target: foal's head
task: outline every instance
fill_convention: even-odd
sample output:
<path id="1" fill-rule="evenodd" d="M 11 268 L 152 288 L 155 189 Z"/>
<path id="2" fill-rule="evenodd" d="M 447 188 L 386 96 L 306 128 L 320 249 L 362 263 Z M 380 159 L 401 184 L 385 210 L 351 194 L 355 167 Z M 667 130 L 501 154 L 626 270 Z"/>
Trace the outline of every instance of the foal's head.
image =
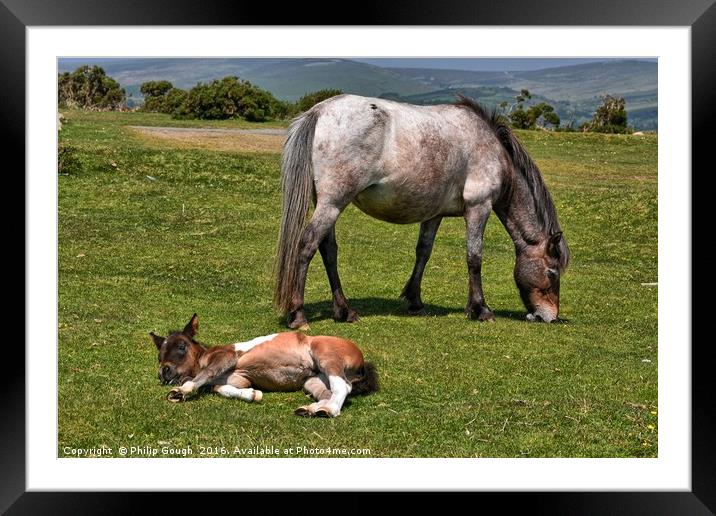
<path id="1" fill-rule="evenodd" d="M 514 271 L 514 277 L 520 292 L 520 296 L 528 311 L 527 320 L 536 321 L 552 322 L 557 320 L 559 311 L 560 274 L 567 265 L 568 253 L 562 232 L 558 231 L 552 235 L 542 243 L 525 248 L 522 252 L 518 253 Z"/>
<path id="2" fill-rule="evenodd" d="M 198 360 L 204 349 L 194 338 L 198 330 L 198 318 L 195 313 L 181 332 L 177 331 L 171 333 L 166 337 L 162 337 L 150 332 L 153 341 L 157 348 L 159 364 L 158 377 L 163 384 L 170 384 L 174 385 L 181 384 L 194 377 L 198 368 Z"/>

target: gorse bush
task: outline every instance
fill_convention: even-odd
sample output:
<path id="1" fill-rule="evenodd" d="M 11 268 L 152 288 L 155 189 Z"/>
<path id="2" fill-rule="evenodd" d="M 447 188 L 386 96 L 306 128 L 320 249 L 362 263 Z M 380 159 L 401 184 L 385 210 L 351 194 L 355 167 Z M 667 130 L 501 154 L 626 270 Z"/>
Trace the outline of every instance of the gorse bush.
<path id="1" fill-rule="evenodd" d="M 199 83 L 188 91 L 176 88 L 168 81 L 150 81 L 142 84 L 140 90 L 144 97 L 144 103 L 141 110 L 147 112 L 171 113 L 174 118 L 191 119 L 222 119 L 239 118 L 251 121 L 260 122 L 272 119 L 283 119 L 292 117 L 309 109 L 319 102 L 343 92 L 335 89 L 325 89 L 305 94 L 295 103 L 278 100 L 271 93 L 235 76 L 229 76 L 207 83 Z"/>
<path id="2" fill-rule="evenodd" d="M 216 119 L 242 118 L 250 121 L 260 122 L 275 118 L 284 118 L 289 110 L 286 104 L 278 100 L 270 93 L 255 86 L 249 82 L 234 76 L 229 76 L 209 83 L 200 83 L 187 92 L 186 96 L 178 107 L 173 111 L 173 115 L 178 118 Z M 176 100 L 180 99 L 180 94 L 176 92 Z"/>
<path id="3" fill-rule="evenodd" d="M 65 72 L 58 75 L 58 106 L 65 108 L 78 108 L 92 110 L 117 110 L 126 106 L 126 93 L 114 79 L 106 75 L 104 69 L 98 66 L 85 66 L 78 67 L 73 73 Z"/>
<path id="4" fill-rule="evenodd" d="M 173 87 L 172 83 L 168 81 L 151 81 L 143 83 L 140 87 L 140 92 L 145 96 L 141 111 L 150 112 L 157 112 L 171 114 L 177 111 L 185 101 L 187 96 L 187 92 L 181 89 Z"/>
<path id="5" fill-rule="evenodd" d="M 313 107 L 316 104 L 332 97 L 342 94 L 342 91 L 338 89 L 324 89 L 305 94 L 295 103 L 295 110 L 296 114 L 307 111 Z"/>

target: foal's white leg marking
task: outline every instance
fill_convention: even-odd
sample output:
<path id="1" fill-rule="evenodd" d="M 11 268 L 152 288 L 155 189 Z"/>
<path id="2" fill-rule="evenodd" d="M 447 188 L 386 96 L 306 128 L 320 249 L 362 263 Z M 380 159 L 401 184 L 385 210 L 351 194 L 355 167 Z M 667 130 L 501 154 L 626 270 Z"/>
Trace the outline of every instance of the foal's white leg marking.
<path id="1" fill-rule="evenodd" d="M 330 389 L 332 393 L 331 398 L 324 404 L 334 418 L 339 415 L 344 402 L 348 394 L 350 393 L 352 386 L 341 377 L 331 375 L 329 378 Z"/>
<path id="2" fill-rule="evenodd" d="M 250 402 L 255 401 L 257 402 L 262 400 L 262 391 L 249 388 L 240 389 L 227 384 L 228 385 L 222 385 L 215 389 L 215 392 L 227 398 L 238 398 Z"/>
<path id="3" fill-rule="evenodd" d="M 179 388 L 181 392 L 185 394 L 189 394 L 193 392 L 195 390 L 196 386 L 194 382 L 192 381 L 188 381 L 183 384 Z"/>
<path id="4" fill-rule="evenodd" d="M 236 351 L 241 351 L 246 352 L 258 345 L 264 342 L 270 341 L 279 334 L 272 334 L 264 336 L 258 337 L 251 340 L 244 342 L 235 343 L 234 346 Z"/>

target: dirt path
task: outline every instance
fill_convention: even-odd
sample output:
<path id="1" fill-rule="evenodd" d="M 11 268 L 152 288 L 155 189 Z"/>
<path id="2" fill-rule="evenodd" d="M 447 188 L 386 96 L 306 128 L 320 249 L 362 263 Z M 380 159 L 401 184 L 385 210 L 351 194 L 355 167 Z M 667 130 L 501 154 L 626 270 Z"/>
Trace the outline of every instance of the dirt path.
<path id="1" fill-rule="evenodd" d="M 136 132 L 145 139 L 148 143 L 164 147 L 189 148 L 235 152 L 243 152 L 280 153 L 285 139 L 286 130 L 281 128 L 263 129 L 204 128 L 168 127 L 134 126 L 127 126 L 132 130 Z"/>
<path id="2" fill-rule="evenodd" d="M 145 126 L 127 126 L 138 131 L 160 135 L 169 135 L 178 133 L 191 134 L 198 136 L 204 134 L 208 135 L 221 134 L 244 134 L 267 135 L 273 135 L 282 136 L 286 134 L 286 129 L 279 128 L 265 129 L 245 129 L 223 128 L 202 128 L 180 127 L 167 127 Z"/>

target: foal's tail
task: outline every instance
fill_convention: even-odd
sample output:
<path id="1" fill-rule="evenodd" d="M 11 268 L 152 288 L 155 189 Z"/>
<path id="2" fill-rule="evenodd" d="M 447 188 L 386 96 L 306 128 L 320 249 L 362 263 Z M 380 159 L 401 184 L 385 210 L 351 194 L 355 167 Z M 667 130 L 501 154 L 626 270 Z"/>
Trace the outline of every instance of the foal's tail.
<path id="1" fill-rule="evenodd" d="M 274 306 L 283 313 L 287 313 L 292 294 L 297 270 L 300 238 L 313 194 L 312 148 L 315 128 L 318 117 L 318 110 L 312 109 L 294 119 L 289 129 L 283 151 L 281 183 L 282 195 L 282 215 L 274 271 L 276 282 L 274 297 Z"/>
<path id="2" fill-rule="evenodd" d="M 363 395 L 379 391 L 379 383 L 376 369 L 373 363 L 369 362 L 364 362 L 362 371 L 360 371 L 361 375 L 351 380 L 352 389 L 351 391 L 351 395 Z"/>

